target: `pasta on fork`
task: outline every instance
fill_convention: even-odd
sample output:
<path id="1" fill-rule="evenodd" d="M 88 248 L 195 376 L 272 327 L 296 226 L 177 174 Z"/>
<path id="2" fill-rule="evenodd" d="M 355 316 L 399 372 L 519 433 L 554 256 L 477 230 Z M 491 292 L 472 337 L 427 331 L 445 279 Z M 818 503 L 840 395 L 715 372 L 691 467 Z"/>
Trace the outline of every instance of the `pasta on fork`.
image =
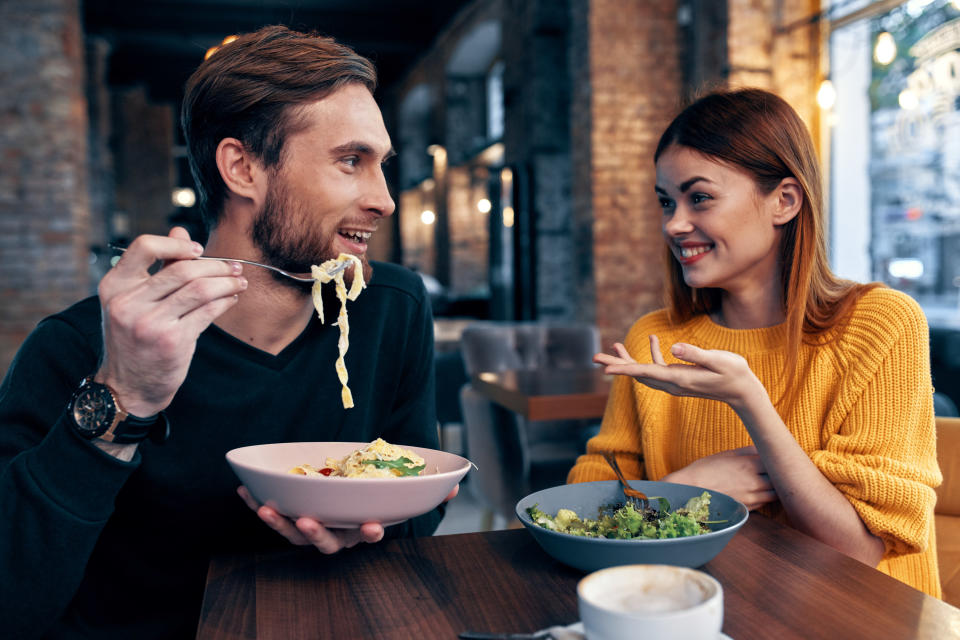
<path id="1" fill-rule="evenodd" d="M 355 301 L 366 285 L 361 261 L 354 255 L 342 253 L 335 259 L 328 260 L 319 265 L 311 265 L 312 276 L 315 280 L 312 290 L 312 299 L 322 324 L 324 317 L 321 292 L 322 285 L 333 280 L 336 287 L 336 294 L 341 304 L 338 318 L 335 323 L 339 326 L 340 334 L 338 345 L 338 355 L 335 366 L 342 388 L 341 396 L 344 409 L 354 407 L 353 397 L 348 385 L 348 374 L 344 358 L 349 346 L 349 324 L 346 306 L 347 300 Z M 344 276 L 346 268 L 331 276 L 329 272 L 335 267 L 344 262 L 352 262 L 354 275 L 350 288 L 347 292 Z"/>

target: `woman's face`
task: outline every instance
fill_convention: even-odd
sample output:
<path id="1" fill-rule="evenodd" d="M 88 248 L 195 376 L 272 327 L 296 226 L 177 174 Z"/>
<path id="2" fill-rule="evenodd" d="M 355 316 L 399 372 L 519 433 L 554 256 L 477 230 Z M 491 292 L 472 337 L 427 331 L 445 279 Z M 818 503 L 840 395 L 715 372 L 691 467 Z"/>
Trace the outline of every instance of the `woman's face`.
<path id="1" fill-rule="evenodd" d="M 672 145 L 661 155 L 656 164 L 656 191 L 662 207 L 662 231 L 672 253 L 681 266 L 686 284 L 694 288 L 718 288 L 737 295 L 749 295 L 753 292 L 779 290 L 778 254 L 781 231 L 778 222 L 782 216 L 782 194 L 779 188 L 768 194 L 761 194 L 752 177 L 738 168 L 717 161 L 688 147 Z"/>

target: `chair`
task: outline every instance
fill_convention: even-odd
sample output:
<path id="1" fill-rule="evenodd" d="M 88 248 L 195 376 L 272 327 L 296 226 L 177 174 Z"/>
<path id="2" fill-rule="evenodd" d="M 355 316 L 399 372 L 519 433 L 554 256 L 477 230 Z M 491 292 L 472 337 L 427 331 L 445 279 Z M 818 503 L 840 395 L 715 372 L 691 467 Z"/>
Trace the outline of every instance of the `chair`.
<path id="1" fill-rule="evenodd" d="M 960 607 L 960 418 L 944 417 L 936 417 L 938 462 L 943 474 L 943 482 L 937 489 L 937 502 L 935 508 L 935 521 L 938 561 L 944 601 L 954 606 Z"/>
<path id="2" fill-rule="evenodd" d="M 467 454 L 478 468 L 471 476 L 468 488 L 488 509 L 487 520 L 497 517 L 512 521 L 516 502 L 533 491 L 565 482 L 567 473 L 584 449 L 585 433 L 590 427 L 586 421 L 530 421 L 493 403 L 468 384 L 461 389 L 460 400 L 464 423 Z M 595 326 L 582 324 L 506 323 L 483 322 L 466 326 L 461 337 L 461 349 L 467 374 L 471 377 L 481 372 L 544 367 L 559 368 L 591 367 L 592 357 L 599 349 L 599 333 Z"/>

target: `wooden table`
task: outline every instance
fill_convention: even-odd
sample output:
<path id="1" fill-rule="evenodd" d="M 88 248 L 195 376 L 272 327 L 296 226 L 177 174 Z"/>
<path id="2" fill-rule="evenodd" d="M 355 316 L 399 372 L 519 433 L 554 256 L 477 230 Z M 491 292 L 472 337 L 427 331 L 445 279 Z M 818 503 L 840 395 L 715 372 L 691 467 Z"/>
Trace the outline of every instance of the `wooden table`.
<path id="1" fill-rule="evenodd" d="M 333 638 L 453 640 L 463 630 L 526 632 L 577 620 L 576 584 L 585 574 L 552 560 L 525 530 L 501 531 L 387 541 L 325 556 L 306 548 L 255 556 L 220 557 L 211 562 L 197 636 L 199 640 Z M 735 640 L 815 638 L 854 640 L 925 638 L 941 640 L 960 636 L 960 610 L 915 590 L 800 533 L 755 513 L 715 559 L 703 567 L 724 586 L 725 615 L 723 631 Z"/>
<path id="2" fill-rule="evenodd" d="M 611 379 L 600 367 L 581 369 L 552 369 L 510 370 L 499 372 L 483 372 L 471 378 L 474 388 L 494 402 L 531 420 L 585 419 L 602 418 L 611 384 Z"/>

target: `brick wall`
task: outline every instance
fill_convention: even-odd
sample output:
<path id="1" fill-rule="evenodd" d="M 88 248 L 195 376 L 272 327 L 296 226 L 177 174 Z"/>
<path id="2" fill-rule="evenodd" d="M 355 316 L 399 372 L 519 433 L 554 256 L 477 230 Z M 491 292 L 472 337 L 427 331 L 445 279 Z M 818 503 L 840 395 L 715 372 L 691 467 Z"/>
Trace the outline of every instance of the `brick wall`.
<path id="1" fill-rule="evenodd" d="M 0 2 L 0 195 L 0 372 L 5 372 L 16 350 L 37 321 L 88 294 L 91 287 L 87 260 L 91 234 L 87 188 L 87 119 L 84 92 L 83 49 L 78 0 L 19 1 Z"/>
<path id="2" fill-rule="evenodd" d="M 730 70 L 729 83 L 730 87 L 751 86 L 765 88 L 778 94 L 790 103 L 815 133 L 819 126 L 819 113 L 815 100 L 819 76 L 820 24 L 809 24 L 807 18 L 816 14 L 820 9 L 818 0 L 729 0 L 728 50 Z"/>
<path id="3" fill-rule="evenodd" d="M 596 318 L 604 348 L 621 339 L 639 316 L 663 305 L 662 241 L 659 209 L 654 195 L 655 173 L 652 158 L 658 138 L 677 111 L 681 87 L 675 1 L 651 3 L 640 0 L 590 0 L 588 14 L 590 101 L 590 135 L 589 164 L 577 160 L 574 200 L 583 208 L 583 190 L 589 185 L 593 221 L 592 238 Z M 582 97 L 574 109 L 574 117 L 583 118 Z M 582 129 L 574 138 L 582 140 Z"/>
<path id="4" fill-rule="evenodd" d="M 116 208 L 123 221 L 119 226 L 115 213 L 114 233 L 131 238 L 146 233 L 165 235 L 169 228 L 168 219 L 174 208 L 170 196 L 175 184 L 175 169 L 173 155 L 175 117 L 173 105 L 152 102 L 143 87 L 136 87 L 114 92 L 114 125 L 118 133 L 114 143 L 115 151 Z"/>

